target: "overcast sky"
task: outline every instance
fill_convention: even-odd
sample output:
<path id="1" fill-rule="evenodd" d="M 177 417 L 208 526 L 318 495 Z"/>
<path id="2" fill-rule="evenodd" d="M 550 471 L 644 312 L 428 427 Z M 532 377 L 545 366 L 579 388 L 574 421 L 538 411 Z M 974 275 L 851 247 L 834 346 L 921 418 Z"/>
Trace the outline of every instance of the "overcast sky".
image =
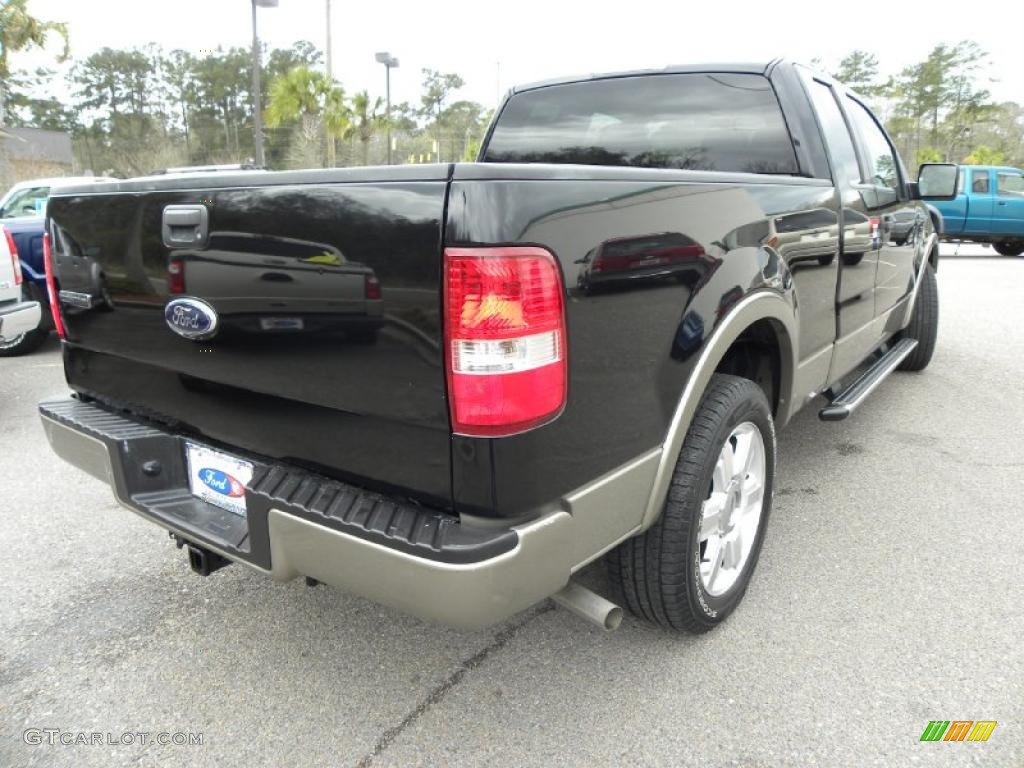
<path id="1" fill-rule="evenodd" d="M 492 106 L 500 92 L 512 85 L 562 75 L 727 60 L 762 60 L 781 55 L 804 61 L 820 57 L 832 66 L 848 50 L 860 47 L 877 55 L 884 73 L 893 73 L 924 58 L 934 45 L 972 38 L 990 53 L 989 74 L 999 81 L 988 85 L 995 98 L 1024 101 L 1024 1 L 988 3 L 981 14 L 962 2 L 805 2 L 801 0 L 727 0 L 660 2 L 559 2 L 555 0 L 515 0 L 498 3 L 462 0 L 348 2 L 333 0 L 334 73 L 349 93 L 364 88 L 383 95 L 384 68 L 373 61 L 375 51 L 388 50 L 402 61 L 392 78 L 392 102 L 418 102 L 423 67 L 460 73 L 467 85 L 459 95 Z M 251 39 L 250 0 L 31 0 L 30 7 L 39 18 L 68 22 L 74 58 L 81 59 L 103 46 L 124 47 L 156 42 L 168 49 L 183 48 L 195 53 L 220 46 L 248 45 Z M 325 0 L 279 0 L 279 8 L 258 10 L 260 36 L 270 47 L 285 47 L 302 38 L 325 47 Z M 45 62 L 38 54 L 15 56 L 14 66 L 35 66 Z"/>

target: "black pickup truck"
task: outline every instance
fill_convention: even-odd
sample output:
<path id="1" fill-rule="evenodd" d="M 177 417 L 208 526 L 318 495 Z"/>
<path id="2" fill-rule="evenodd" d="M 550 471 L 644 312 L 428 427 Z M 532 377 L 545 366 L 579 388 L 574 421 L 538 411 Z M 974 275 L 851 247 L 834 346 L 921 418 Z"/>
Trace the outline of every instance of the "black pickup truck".
<path id="1" fill-rule="evenodd" d="M 49 201 L 46 262 L 71 398 L 39 405 L 44 428 L 56 453 L 111 485 L 118 502 L 167 530 L 203 575 L 233 560 L 283 581 L 305 575 L 426 618 L 468 628 L 489 625 L 548 597 L 611 629 L 622 609 L 572 581 L 576 571 L 606 555 L 612 585 L 631 611 L 669 628 L 703 632 L 721 622 L 741 600 L 759 555 L 772 500 L 777 428 L 818 397 L 823 419 L 842 420 L 894 369 L 920 371 L 932 358 L 937 322 L 935 223 L 921 197 L 955 195 L 956 169 L 936 164 L 912 182 L 878 121 L 855 94 L 799 65 L 775 60 L 769 64 L 683 67 L 546 82 L 514 89 L 499 107 L 476 163 L 239 174 L 171 174 L 61 191 Z M 89 293 L 93 262 L 107 276 L 102 295 Z"/>

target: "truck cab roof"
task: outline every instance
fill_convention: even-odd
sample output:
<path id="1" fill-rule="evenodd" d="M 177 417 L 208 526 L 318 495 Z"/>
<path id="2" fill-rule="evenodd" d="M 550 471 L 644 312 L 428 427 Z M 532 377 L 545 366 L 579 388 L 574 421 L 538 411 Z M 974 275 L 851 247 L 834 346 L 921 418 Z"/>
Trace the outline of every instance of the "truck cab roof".
<path id="1" fill-rule="evenodd" d="M 1006 171 L 1019 172 L 1023 169 L 1012 166 L 996 165 L 961 164 L 961 168 L 976 170 L 985 170 Z"/>
<path id="2" fill-rule="evenodd" d="M 511 90 L 511 94 L 538 88 L 604 79 L 667 74 L 724 73 L 749 74 L 767 74 L 772 67 L 782 62 L 781 58 L 767 61 L 740 63 L 708 63 L 677 65 L 669 65 L 660 69 L 643 69 L 584 74 L 542 80 L 515 86 Z"/>

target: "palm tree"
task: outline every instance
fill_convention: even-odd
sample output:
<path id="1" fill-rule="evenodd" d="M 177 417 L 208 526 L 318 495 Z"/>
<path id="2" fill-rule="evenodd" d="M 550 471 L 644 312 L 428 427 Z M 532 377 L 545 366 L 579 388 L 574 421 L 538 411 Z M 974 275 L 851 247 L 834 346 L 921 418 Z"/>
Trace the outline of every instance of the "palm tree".
<path id="1" fill-rule="evenodd" d="M 351 110 L 352 120 L 344 135 L 346 139 L 357 137 L 361 144 L 362 165 L 368 165 L 369 144 L 375 134 L 386 127 L 386 117 L 382 112 L 383 101 L 379 96 L 371 103 L 368 91 L 364 90 L 353 97 Z"/>
<path id="2" fill-rule="evenodd" d="M 340 86 L 334 86 L 329 93 L 325 101 L 324 116 L 324 125 L 328 151 L 328 166 L 332 168 L 335 164 L 336 150 L 335 143 L 338 138 L 343 138 L 350 128 L 351 112 L 346 102 L 344 91 Z"/>
<path id="3" fill-rule="evenodd" d="M 266 125 L 271 128 L 299 120 L 302 138 L 306 144 L 320 143 L 322 136 L 327 135 L 328 162 L 333 164 L 333 138 L 344 133 L 348 126 L 344 106 L 344 92 L 324 74 L 304 66 L 299 66 L 276 78 L 271 82 L 269 103 L 265 115 Z"/>
<path id="4" fill-rule="evenodd" d="M 66 24 L 58 22 L 42 21 L 30 15 L 26 8 L 28 0 L 8 0 L 0 9 L 0 126 L 5 125 L 5 102 L 7 86 L 10 77 L 9 54 L 33 47 L 44 47 L 50 34 L 55 33 L 63 40 L 64 46 L 62 52 L 58 57 L 59 62 L 66 61 L 70 54 L 68 33 Z"/>
<path id="5" fill-rule="evenodd" d="M 269 101 L 265 116 L 267 126 L 273 128 L 285 123 L 300 120 L 304 134 L 312 135 L 313 131 L 319 124 L 320 117 L 330 86 L 323 74 L 304 66 L 296 67 L 277 77 L 271 83 Z"/>

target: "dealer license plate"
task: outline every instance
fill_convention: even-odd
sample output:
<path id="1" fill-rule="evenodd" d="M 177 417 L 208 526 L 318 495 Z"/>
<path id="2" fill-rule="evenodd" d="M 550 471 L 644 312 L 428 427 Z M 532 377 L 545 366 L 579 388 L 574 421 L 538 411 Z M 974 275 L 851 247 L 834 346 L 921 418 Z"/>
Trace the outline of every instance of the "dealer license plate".
<path id="1" fill-rule="evenodd" d="M 186 443 L 190 490 L 194 496 L 243 517 L 246 517 L 245 486 L 250 482 L 253 472 L 253 463 L 192 443 Z"/>

